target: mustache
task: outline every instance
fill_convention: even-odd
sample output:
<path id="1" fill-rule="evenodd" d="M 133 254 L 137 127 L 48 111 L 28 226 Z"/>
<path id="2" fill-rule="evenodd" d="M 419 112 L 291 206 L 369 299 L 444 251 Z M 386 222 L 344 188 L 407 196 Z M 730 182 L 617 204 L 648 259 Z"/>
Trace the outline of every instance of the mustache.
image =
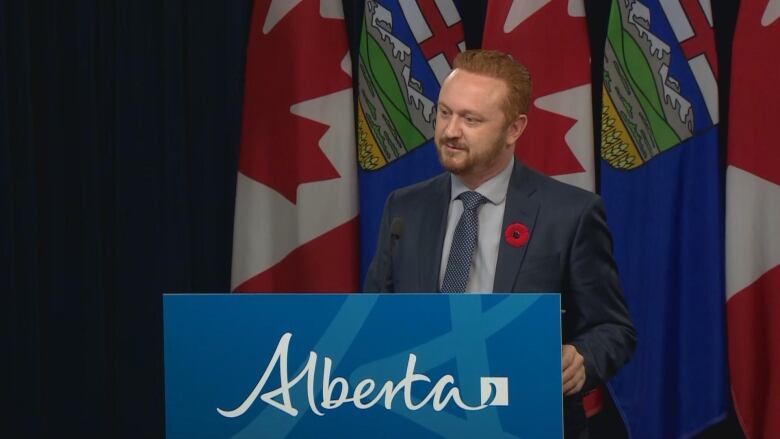
<path id="1" fill-rule="evenodd" d="M 453 144 L 456 148 L 465 149 L 466 145 L 466 144 L 458 139 L 459 138 L 453 137 L 441 136 L 438 140 L 439 145 L 449 144 Z"/>

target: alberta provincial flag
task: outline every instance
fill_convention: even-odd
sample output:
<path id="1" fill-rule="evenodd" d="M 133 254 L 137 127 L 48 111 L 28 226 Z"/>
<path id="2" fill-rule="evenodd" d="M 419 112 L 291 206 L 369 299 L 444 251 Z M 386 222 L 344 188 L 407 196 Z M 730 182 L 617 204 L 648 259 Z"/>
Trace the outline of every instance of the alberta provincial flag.
<path id="1" fill-rule="evenodd" d="M 283 291 L 327 291 L 348 292 L 358 290 L 357 199 L 351 67 L 342 4 L 340 0 L 256 0 L 252 15 L 247 54 L 239 170 L 237 181 L 231 290 L 250 292 Z"/>
<path id="2" fill-rule="evenodd" d="M 723 174 L 718 140 L 717 73 L 711 11 L 709 1 L 667 0 L 613 0 L 605 49 L 601 135 L 601 193 L 605 201 L 623 288 L 640 339 L 634 356 L 611 383 L 616 402 L 624 413 L 632 438 L 688 438 L 725 417 L 729 406 L 724 323 L 724 238 Z"/>
<path id="3" fill-rule="evenodd" d="M 366 0 L 360 36 L 357 111 L 357 153 L 359 166 L 360 210 L 361 274 L 364 275 L 375 251 L 380 220 L 385 200 L 392 190 L 424 180 L 442 171 L 433 142 L 436 105 L 441 84 L 452 69 L 453 58 L 465 48 L 463 29 L 459 13 L 453 0 Z"/>

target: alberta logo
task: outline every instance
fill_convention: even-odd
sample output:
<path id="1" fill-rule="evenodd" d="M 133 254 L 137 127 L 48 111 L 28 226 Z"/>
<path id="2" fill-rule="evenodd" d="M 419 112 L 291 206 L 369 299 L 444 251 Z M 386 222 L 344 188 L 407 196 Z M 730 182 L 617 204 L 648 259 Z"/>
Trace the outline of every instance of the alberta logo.
<path id="1" fill-rule="evenodd" d="M 258 397 L 267 404 L 293 417 L 297 416 L 299 411 L 291 396 L 292 389 L 305 379 L 307 392 L 307 402 L 312 412 L 319 416 L 324 416 L 324 410 L 333 410 L 345 404 L 352 404 L 358 409 L 368 409 L 380 403 L 386 410 L 392 410 L 396 398 L 400 398 L 407 409 L 415 411 L 429 405 L 437 412 L 441 411 L 451 403 L 464 411 L 475 411 L 482 410 L 490 406 L 509 406 L 509 377 L 480 377 L 480 404 L 470 405 L 463 401 L 460 390 L 455 384 L 454 376 L 447 374 L 441 377 L 433 385 L 433 380 L 426 375 L 415 372 L 416 355 L 410 352 L 404 377 L 396 383 L 389 379 L 379 386 L 375 380 L 370 378 L 361 379 L 354 387 L 346 378 L 332 375 L 333 362 L 328 356 L 323 357 L 321 388 L 316 383 L 315 378 L 318 374 L 318 353 L 310 352 L 308 360 L 302 370 L 290 380 L 288 373 L 288 354 L 292 333 L 286 333 L 282 335 L 270 361 L 258 382 L 241 404 L 233 410 L 217 408 L 217 412 L 224 417 L 233 418 L 243 415 L 256 401 Z M 278 368 L 279 388 L 264 391 L 265 385 Z M 417 394 L 423 389 L 429 389 L 421 400 L 415 401 L 412 395 L 413 385 Z M 321 394 L 321 400 L 317 401 L 317 393 Z"/>

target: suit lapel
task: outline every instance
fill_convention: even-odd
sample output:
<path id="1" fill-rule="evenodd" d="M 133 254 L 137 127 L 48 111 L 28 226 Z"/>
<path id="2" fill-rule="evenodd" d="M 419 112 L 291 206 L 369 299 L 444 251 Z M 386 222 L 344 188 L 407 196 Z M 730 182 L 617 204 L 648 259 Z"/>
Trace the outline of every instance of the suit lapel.
<path id="1" fill-rule="evenodd" d="M 419 251 L 419 273 L 420 277 L 419 284 L 422 290 L 428 292 L 437 292 L 439 288 L 439 276 L 443 245 L 446 229 L 451 191 L 451 182 L 449 173 L 445 173 L 433 182 L 433 189 L 429 194 L 425 210 L 421 213 L 422 217 L 421 226 L 421 237 Z"/>
<path id="2" fill-rule="evenodd" d="M 526 167 L 516 160 L 507 192 L 506 206 L 501 231 L 501 236 L 493 290 L 497 292 L 511 292 L 518 273 L 524 261 L 528 247 L 534 235 L 534 228 L 539 208 L 539 202 L 534 195 L 537 188 L 532 174 Z M 509 225 L 514 223 L 520 223 L 529 228 L 529 242 L 520 247 L 510 246 L 503 236 Z"/>

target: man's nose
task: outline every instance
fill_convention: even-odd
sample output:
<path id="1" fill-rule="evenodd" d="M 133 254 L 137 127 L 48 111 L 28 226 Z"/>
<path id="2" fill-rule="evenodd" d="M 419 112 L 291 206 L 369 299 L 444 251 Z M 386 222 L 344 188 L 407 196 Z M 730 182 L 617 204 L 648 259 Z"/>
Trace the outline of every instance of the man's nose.
<path id="1" fill-rule="evenodd" d="M 446 137 L 451 138 L 459 138 L 462 133 L 460 126 L 460 120 L 457 116 L 453 115 L 449 119 L 444 127 L 443 133 Z"/>

